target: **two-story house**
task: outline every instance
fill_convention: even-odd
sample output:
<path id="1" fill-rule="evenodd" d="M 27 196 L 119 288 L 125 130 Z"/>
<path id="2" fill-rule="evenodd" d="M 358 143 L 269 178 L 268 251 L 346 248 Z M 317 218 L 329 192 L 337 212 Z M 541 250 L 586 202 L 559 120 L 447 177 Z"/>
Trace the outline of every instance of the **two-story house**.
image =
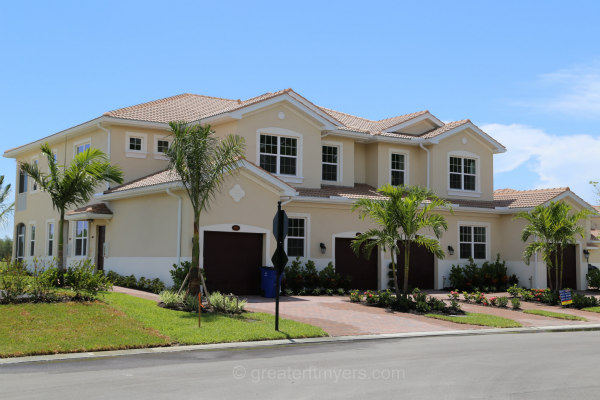
<path id="1" fill-rule="evenodd" d="M 219 137 L 234 133 L 246 139 L 246 158 L 239 163 L 238 173 L 228 178 L 218 198 L 201 218 L 201 262 L 207 274 L 211 288 L 240 293 L 257 293 L 259 286 L 258 266 L 268 265 L 276 244 L 270 230 L 277 204 L 280 200 L 290 219 L 286 243 L 288 256 L 314 260 L 320 269 L 331 261 L 339 273 L 353 275 L 353 287 L 375 289 L 388 287 L 389 254 L 374 252 L 369 259 L 355 256 L 350 248 L 351 239 L 374 225 L 351 211 L 353 200 L 364 197 L 379 198 L 376 188 L 385 184 L 426 186 L 451 203 L 454 212 L 443 211 L 450 227 L 440 241 L 447 257 L 439 260 L 423 249 L 414 249 L 410 283 L 421 288 L 440 288 L 447 285 L 450 268 L 473 257 L 478 263 L 494 259 L 498 253 L 524 286 L 546 287 L 546 272 L 542 259 L 534 259 L 527 266 L 522 259 L 523 244 L 519 236 L 525 222 L 513 220 L 515 213 L 554 200 L 564 200 L 576 209 L 593 208 L 567 188 L 520 191 L 505 189 L 493 191 L 493 156 L 507 149 L 468 120 L 445 123 L 426 111 L 374 121 L 317 106 L 289 88 L 243 101 L 185 94 L 107 112 L 100 117 L 39 140 L 5 152 L 5 157 L 37 162 L 44 168 L 39 145 L 47 141 L 60 161 L 68 163 L 76 153 L 91 147 L 99 148 L 124 170 L 126 184 L 101 188 L 90 205 L 68 212 L 67 261 L 90 257 L 103 269 L 170 281 L 169 270 L 174 263 L 191 258 L 192 224 L 191 206 L 176 176 L 167 170 L 163 153 L 170 144 L 168 121 L 180 120 L 210 124 Z M 17 170 L 14 257 L 21 259 L 55 256 L 58 214 L 52 209 L 49 197 Z M 591 222 L 586 220 L 586 238 L 567 252 L 567 286 L 584 288 L 587 269 L 584 250 L 594 250 L 590 238 Z"/>

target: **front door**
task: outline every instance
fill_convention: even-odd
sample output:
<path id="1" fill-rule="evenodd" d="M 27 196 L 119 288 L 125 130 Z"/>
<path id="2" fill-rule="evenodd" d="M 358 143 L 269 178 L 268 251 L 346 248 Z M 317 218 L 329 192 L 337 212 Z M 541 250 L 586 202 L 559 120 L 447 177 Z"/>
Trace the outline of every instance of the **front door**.
<path id="1" fill-rule="evenodd" d="M 105 232 L 105 226 L 98 226 L 97 241 L 97 270 L 100 271 L 104 269 L 104 254 Z"/>

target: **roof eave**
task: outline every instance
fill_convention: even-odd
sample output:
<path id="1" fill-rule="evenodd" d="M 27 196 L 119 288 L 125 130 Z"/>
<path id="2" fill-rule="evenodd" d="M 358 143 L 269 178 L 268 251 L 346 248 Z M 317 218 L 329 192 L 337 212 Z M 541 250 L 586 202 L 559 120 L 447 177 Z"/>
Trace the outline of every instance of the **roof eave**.
<path id="1" fill-rule="evenodd" d="M 446 138 L 462 131 L 468 128 L 472 129 L 474 131 L 490 144 L 493 149 L 493 153 L 497 154 L 506 152 L 507 150 L 504 146 L 482 130 L 474 124 L 469 121 L 441 134 L 429 139 L 429 143 L 438 144 L 442 140 Z"/>

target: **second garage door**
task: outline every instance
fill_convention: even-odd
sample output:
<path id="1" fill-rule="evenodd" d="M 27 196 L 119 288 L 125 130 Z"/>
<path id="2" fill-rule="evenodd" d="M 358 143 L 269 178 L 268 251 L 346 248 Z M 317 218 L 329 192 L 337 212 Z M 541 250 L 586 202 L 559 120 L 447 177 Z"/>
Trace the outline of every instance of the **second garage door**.
<path id="1" fill-rule="evenodd" d="M 562 288 L 568 288 L 576 290 L 577 288 L 576 267 L 577 269 L 576 254 L 576 245 L 567 245 L 563 250 L 563 259 Z M 557 268 L 552 268 L 550 273 L 553 287 L 556 285 L 556 274 Z M 554 254 L 552 259 L 554 262 Z"/>
<path id="2" fill-rule="evenodd" d="M 336 272 L 342 275 L 348 275 L 352 276 L 351 289 L 371 290 L 376 290 L 378 287 L 378 272 L 377 251 L 375 248 L 368 259 L 362 254 L 358 258 L 350 246 L 352 238 L 335 238 L 335 264 Z"/>
<path id="3" fill-rule="evenodd" d="M 410 289 L 418 288 L 421 289 L 434 289 L 434 255 L 424 247 L 415 245 L 414 242 L 411 247 L 410 256 L 409 268 L 408 285 Z M 403 287 L 404 267 L 404 246 L 400 245 L 400 250 L 397 275 L 400 289 Z"/>
<path id="4" fill-rule="evenodd" d="M 219 291 L 223 293 L 232 293 L 240 295 L 260 294 L 260 268 L 262 264 L 263 235 L 251 233 L 223 232 L 206 231 L 204 235 L 204 244 L 203 251 L 205 272 L 209 291 Z"/>

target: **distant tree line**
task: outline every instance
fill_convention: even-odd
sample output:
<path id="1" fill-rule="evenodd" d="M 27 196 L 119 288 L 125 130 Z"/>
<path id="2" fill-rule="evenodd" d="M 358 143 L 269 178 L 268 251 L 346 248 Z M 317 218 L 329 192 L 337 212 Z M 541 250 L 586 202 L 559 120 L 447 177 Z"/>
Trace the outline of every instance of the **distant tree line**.
<path id="1" fill-rule="evenodd" d="M 3 239 L 0 239 L 0 260 L 4 260 L 8 258 L 10 259 L 12 256 L 12 252 L 13 240 L 7 236 Z"/>

